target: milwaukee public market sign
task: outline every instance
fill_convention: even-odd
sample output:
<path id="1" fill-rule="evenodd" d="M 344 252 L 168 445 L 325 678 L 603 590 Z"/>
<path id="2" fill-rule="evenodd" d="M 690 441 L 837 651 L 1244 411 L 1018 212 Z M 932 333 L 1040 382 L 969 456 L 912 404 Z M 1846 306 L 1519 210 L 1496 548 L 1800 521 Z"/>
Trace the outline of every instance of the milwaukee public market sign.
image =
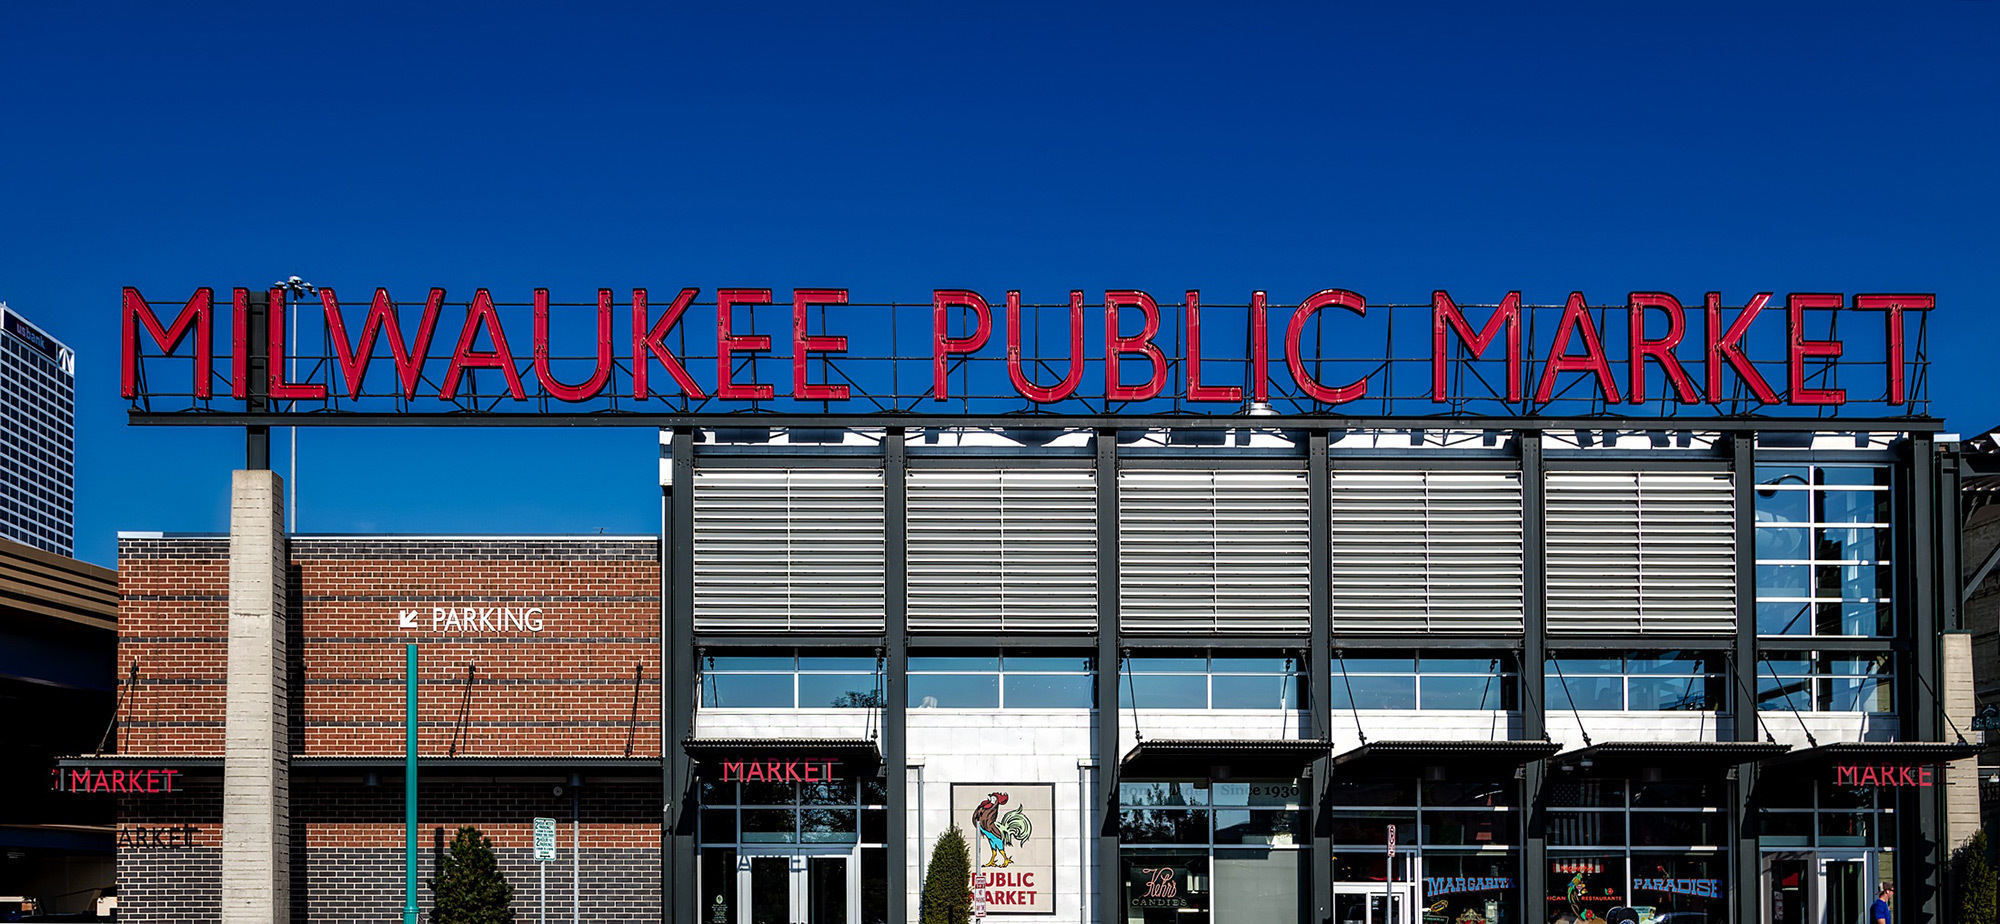
<path id="1" fill-rule="evenodd" d="M 691 422 L 751 412 L 822 418 L 1141 415 L 1544 416 L 1825 416 L 1841 413 L 1918 417 L 1927 412 L 1925 324 L 1936 298 L 1926 294 L 1749 293 L 1727 301 L 1715 291 L 1687 301 L 1666 292 L 1634 291 L 1617 304 L 1593 305 L 1578 291 L 1558 304 L 1529 305 L 1518 290 L 1483 305 L 1437 290 L 1427 303 L 1374 304 L 1357 292 L 1330 287 L 1285 304 L 1258 290 L 1241 302 L 1209 305 L 1195 289 L 1173 301 L 1136 289 L 1068 293 L 1067 301 L 1030 304 L 1016 290 L 994 297 L 967 289 L 934 289 L 922 300 L 869 303 L 840 288 L 724 288 L 709 296 L 689 287 L 657 300 L 647 289 L 597 290 L 594 301 L 561 303 L 540 287 L 524 302 L 501 302 L 485 287 L 454 303 L 440 287 L 405 302 L 379 287 L 365 300 L 344 302 L 332 287 L 306 299 L 237 288 L 224 301 L 209 287 L 163 303 L 127 287 L 122 296 L 121 389 L 139 423 L 226 423 L 283 418 L 286 424 L 341 423 L 354 416 L 430 416 L 489 422 L 538 418 L 678 417 Z"/>

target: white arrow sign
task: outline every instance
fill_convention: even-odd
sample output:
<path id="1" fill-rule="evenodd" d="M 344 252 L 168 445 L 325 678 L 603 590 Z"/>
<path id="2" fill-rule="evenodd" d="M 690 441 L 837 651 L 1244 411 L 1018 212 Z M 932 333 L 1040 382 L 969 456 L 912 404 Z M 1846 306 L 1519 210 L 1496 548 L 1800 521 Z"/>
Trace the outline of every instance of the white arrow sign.
<path id="1" fill-rule="evenodd" d="M 398 628 L 405 629 L 415 629 L 419 628 L 416 622 L 419 612 L 416 610 L 398 610 Z"/>

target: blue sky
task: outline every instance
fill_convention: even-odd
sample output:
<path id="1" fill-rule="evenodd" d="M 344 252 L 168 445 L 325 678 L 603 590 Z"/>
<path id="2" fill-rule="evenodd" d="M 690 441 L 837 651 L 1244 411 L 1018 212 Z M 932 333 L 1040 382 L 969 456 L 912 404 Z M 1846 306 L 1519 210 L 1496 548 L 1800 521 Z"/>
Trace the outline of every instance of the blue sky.
<path id="1" fill-rule="evenodd" d="M 298 274 L 360 297 L 373 287 L 526 290 L 539 284 L 581 298 L 596 288 L 846 285 L 857 297 L 920 299 L 933 287 L 1304 293 L 1338 284 L 1380 302 L 1425 300 L 1432 288 L 1559 302 L 1572 287 L 1609 302 L 1629 291 L 1935 291 L 1933 409 L 1966 433 L 2000 422 L 1993 375 L 2000 131 L 2000 2 L 1670 4 L 1056 5 L 598 7 L 578 12 L 543 3 L 260 4 L 14 3 L 0 8 L 0 297 L 79 350 L 78 557 L 110 564 L 118 529 L 215 530 L 225 526 L 227 471 L 242 463 L 239 431 L 127 427 L 116 385 L 118 287 L 130 284 L 163 298 Z M 658 523 L 653 432 L 305 431 L 300 469 L 300 526 L 305 530 L 652 532 Z"/>

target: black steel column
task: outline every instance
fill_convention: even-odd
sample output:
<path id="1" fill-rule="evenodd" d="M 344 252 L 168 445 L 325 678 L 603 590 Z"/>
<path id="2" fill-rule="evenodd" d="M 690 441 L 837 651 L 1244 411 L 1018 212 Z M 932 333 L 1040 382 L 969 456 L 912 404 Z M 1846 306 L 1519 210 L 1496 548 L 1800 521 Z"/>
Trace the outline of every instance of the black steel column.
<path id="1" fill-rule="evenodd" d="M 251 289 L 247 295 L 246 340 L 245 344 L 247 388 L 245 411 L 252 414 L 268 411 L 269 365 L 269 292 Z M 245 468 L 251 470 L 268 470 L 270 466 L 269 426 L 252 425 L 245 428 Z M 208 375 L 210 370 L 201 370 L 201 375 Z"/>
<path id="2" fill-rule="evenodd" d="M 909 820 L 906 693 L 908 654 L 907 613 L 907 476 L 905 431 L 892 427 L 884 439 L 885 557 L 885 666 L 882 741 L 889 822 L 886 845 L 888 913 L 889 924 L 903 924 L 908 918 L 908 873 L 907 868 Z"/>
<path id="3" fill-rule="evenodd" d="M 1728 700 L 1733 703 L 1734 741 L 1758 741 L 1759 725 L 1756 696 L 1758 659 L 1755 608 L 1755 434 L 1740 433 L 1729 436 L 1733 484 L 1736 592 L 1735 603 L 1737 621 L 1729 670 L 1731 678 Z M 1732 918 L 1738 924 L 1748 924 L 1760 920 L 1761 868 L 1755 801 L 1759 765 L 1748 762 L 1737 767 L 1730 787 L 1731 809 L 1728 819 L 1728 834 L 1733 852 L 1729 860 Z"/>
<path id="4" fill-rule="evenodd" d="M 1939 635 L 1943 628 L 1937 599 L 1936 532 L 1938 524 L 1937 461 L 1936 445 L 1929 434 L 1912 435 L 1907 445 L 1907 492 L 1895 511 L 1903 515 L 1908 553 L 1909 606 L 1899 617 L 1909 628 L 1908 668 L 1919 682 L 1902 686 L 1910 695 L 1910 705 L 1902 711 L 1908 722 L 1904 737 L 1913 740 L 1943 740 L 1943 713 Z M 1903 804 L 1913 819 L 1897 852 L 1896 872 L 1899 902 L 1911 924 L 1944 921 L 1943 786 L 1912 791 Z"/>
<path id="5" fill-rule="evenodd" d="M 668 491 L 664 573 L 667 619 L 663 706 L 668 749 L 662 754 L 665 775 L 663 852 L 669 872 L 662 884 L 662 909 L 664 920 L 690 922 L 698 920 L 699 901 L 697 848 L 695 836 L 696 812 L 691 764 L 682 743 L 692 732 L 696 672 L 693 625 L 693 551 L 692 547 L 694 468 L 693 433 L 684 428 L 675 430 L 671 440 L 671 484 Z"/>
<path id="6" fill-rule="evenodd" d="M 1304 690 L 1310 712 L 1310 726 L 1314 737 L 1331 739 L 1331 704 L 1328 692 L 1331 671 L 1330 554 L 1330 470 L 1327 433 L 1316 430 L 1308 435 L 1310 648 Z M 1308 805 L 1312 822 L 1310 870 L 1312 922 L 1331 921 L 1331 820 L 1329 800 L 1332 767 L 1330 753 L 1318 756 L 1312 763 Z"/>
<path id="7" fill-rule="evenodd" d="M 1124 919 L 1124 882 L 1119 860 L 1117 797 L 1120 762 L 1123 754 L 1119 702 L 1118 455 L 1116 430 L 1099 430 L 1096 435 L 1097 633 L 1097 724 L 1096 753 L 1098 764 L 1096 800 L 1099 821 L 1095 849 L 1100 924 L 1113 924 Z"/>
<path id="8" fill-rule="evenodd" d="M 1523 637 L 1520 670 L 1523 739 L 1544 740 L 1547 736 L 1544 685 L 1546 654 L 1546 602 L 1545 483 L 1542 436 L 1539 432 L 1517 431 L 1522 493 Z M 1548 867 L 1543 790 L 1550 761 L 1533 761 L 1523 765 L 1521 799 L 1523 810 L 1521 889 L 1522 920 L 1542 920 L 1547 888 Z"/>

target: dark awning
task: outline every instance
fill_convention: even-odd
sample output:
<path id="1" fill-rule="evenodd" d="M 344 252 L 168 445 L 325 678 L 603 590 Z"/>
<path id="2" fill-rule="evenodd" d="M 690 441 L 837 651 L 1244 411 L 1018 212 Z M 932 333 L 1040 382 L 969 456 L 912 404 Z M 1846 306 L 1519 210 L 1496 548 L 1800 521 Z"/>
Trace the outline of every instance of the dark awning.
<path id="1" fill-rule="evenodd" d="M 691 760 L 704 765 L 727 762 L 776 761 L 790 762 L 822 760 L 835 760 L 860 769 L 874 770 L 882 764 L 882 756 L 876 740 L 855 738 L 691 738 L 682 739 L 682 748 Z"/>
<path id="2" fill-rule="evenodd" d="M 1509 772 L 1523 764 L 1548 757 L 1559 750 L 1559 745 L 1546 741 L 1498 740 L 1390 740 L 1370 742 L 1336 756 L 1333 761 L 1336 771 L 1343 774 L 1360 774 L 1416 772 L 1428 767 L 1463 769 L 1503 768 Z"/>
<path id="3" fill-rule="evenodd" d="M 1328 754 L 1331 742 L 1325 739 L 1144 739 L 1123 757 L 1123 773 L 1137 776 L 1158 775 L 1232 777 L 1297 777 L 1313 761 Z"/>
<path id="4" fill-rule="evenodd" d="M 1767 771 L 1791 771 L 1818 772 L 1834 765 L 1881 765 L 1904 766 L 1941 763 L 1976 756 L 1984 751 L 1985 745 L 1965 742 L 1830 742 L 1776 756 L 1763 762 L 1762 768 Z"/>
<path id="5" fill-rule="evenodd" d="M 1561 754 L 1556 758 L 1558 765 L 1566 769 L 1589 769 L 1599 773 L 1607 769 L 1658 768 L 1666 770 L 1705 773 L 1718 772 L 1732 766 L 1766 759 L 1786 752 L 1790 745 L 1753 741 L 1672 741 L 1668 742 L 1605 742 Z"/>
<path id="6" fill-rule="evenodd" d="M 540 776 L 579 773 L 591 776 L 658 776 L 662 763 L 656 758 L 528 756 L 518 757 L 444 756 L 418 756 L 419 774 L 450 776 Z M 219 776 L 225 761 L 218 757 L 120 755 L 86 755 L 58 758 L 57 765 L 61 769 L 120 770 L 173 769 L 195 776 Z M 373 773 L 400 774 L 406 764 L 401 756 L 293 756 L 288 764 L 295 775 L 329 776 Z"/>

